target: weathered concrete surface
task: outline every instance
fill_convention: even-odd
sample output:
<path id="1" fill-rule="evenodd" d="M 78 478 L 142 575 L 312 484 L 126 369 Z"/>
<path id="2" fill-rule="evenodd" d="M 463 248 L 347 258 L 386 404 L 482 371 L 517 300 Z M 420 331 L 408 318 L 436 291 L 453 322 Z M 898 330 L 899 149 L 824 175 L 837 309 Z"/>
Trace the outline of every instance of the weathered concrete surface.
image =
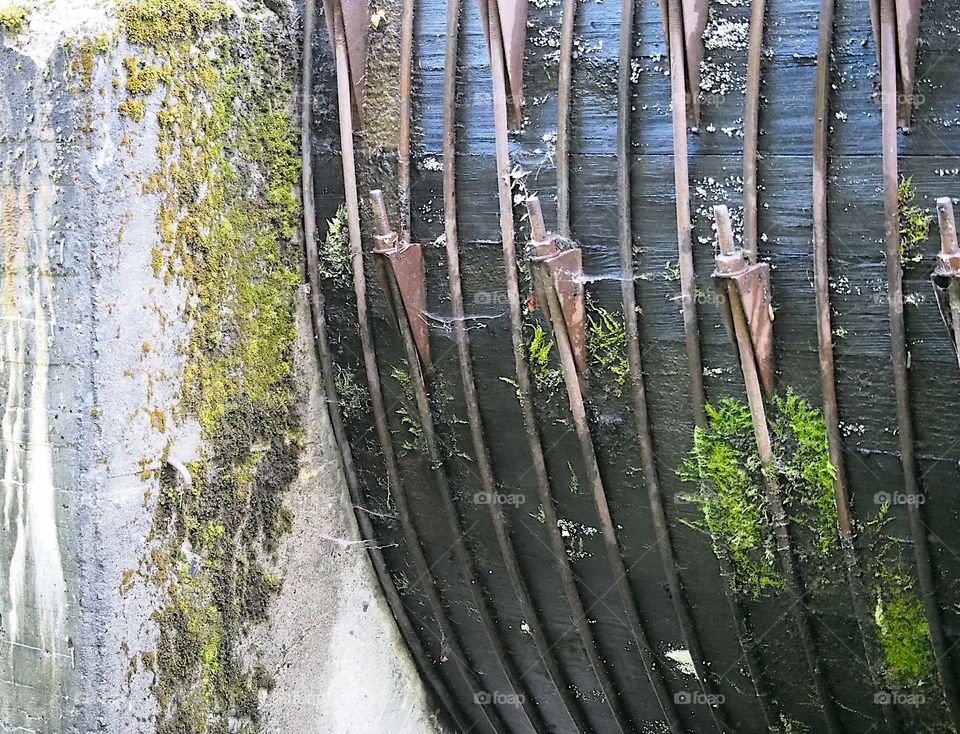
<path id="1" fill-rule="evenodd" d="M 184 321 L 190 295 L 181 282 L 157 278 L 154 248 L 161 247 L 156 223 L 161 194 L 144 194 L 144 182 L 157 168 L 159 95 L 146 99 L 147 113 L 139 124 L 117 112 L 125 97 L 123 59 L 136 53 L 118 29 L 114 2 L 34 2 L 28 26 L 18 35 L 0 33 L 0 242 L 5 270 L 0 291 L 0 429 L 0 732 L 151 732 L 157 728 L 156 676 L 147 663 L 157 644 L 156 612 L 163 604 L 158 587 L 148 582 L 143 560 L 157 544 L 151 533 L 166 458 L 185 465 L 199 458 L 203 445 L 197 420 L 178 409 L 191 324 Z M 306 436 L 299 473 L 287 498 L 294 526 L 273 563 L 282 586 L 264 625 L 245 634 L 243 655 L 260 656 L 274 675 L 274 688 L 261 692 L 262 730 L 274 732 L 435 732 L 420 683 L 395 632 L 352 522 L 318 385 L 303 297 L 294 316 L 300 337 L 293 364 Z M 287 8 L 282 22 L 299 25 L 295 9 Z"/>

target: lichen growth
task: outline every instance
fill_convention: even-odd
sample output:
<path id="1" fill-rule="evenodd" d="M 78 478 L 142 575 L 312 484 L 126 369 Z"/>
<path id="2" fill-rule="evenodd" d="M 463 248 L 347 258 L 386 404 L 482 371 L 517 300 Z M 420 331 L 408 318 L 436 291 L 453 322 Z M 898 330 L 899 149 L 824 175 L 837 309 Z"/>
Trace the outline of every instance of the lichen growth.
<path id="1" fill-rule="evenodd" d="M 677 471 L 681 479 L 696 484 L 698 491 L 689 498 L 699 506 L 702 518 L 698 525 L 710 534 L 716 554 L 731 564 L 733 575 L 730 581 L 735 591 L 755 596 L 781 588 L 783 583 L 777 564 L 776 543 L 767 496 L 767 491 L 749 407 L 738 400 L 726 397 L 715 406 L 707 406 L 708 429 L 695 429 L 693 447 Z M 837 547 L 837 516 L 833 493 L 834 467 L 830 464 L 825 424 L 822 414 L 790 390 L 785 396 L 774 397 L 767 411 L 775 457 L 774 467 L 791 523 L 806 532 L 798 540 L 811 540 L 813 552 L 827 558 Z"/>
<path id="2" fill-rule="evenodd" d="M 352 262 L 349 244 L 348 226 L 346 204 L 341 204 L 333 219 L 327 220 L 327 232 L 319 252 L 319 272 L 322 277 L 336 285 L 343 285 L 349 283 L 352 273 Z"/>
<path id="3" fill-rule="evenodd" d="M 923 261 L 924 244 L 928 238 L 933 217 L 922 208 L 915 204 L 916 192 L 912 182 L 912 176 L 901 180 L 898 189 L 898 198 L 900 233 L 900 255 L 901 265 L 906 266 Z"/>
<path id="4" fill-rule="evenodd" d="M 530 328 L 530 335 L 527 341 L 527 357 L 534 386 L 537 392 L 543 394 L 549 394 L 555 391 L 563 382 L 563 371 L 553 363 L 552 354 L 555 343 L 543 327 L 538 324 Z"/>
<path id="5" fill-rule="evenodd" d="M 146 103 L 142 100 L 124 99 L 118 106 L 118 112 L 122 115 L 138 123 L 142 121 L 146 111 Z"/>
<path id="6" fill-rule="evenodd" d="M 591 368 L 602 378 L 606 378 L 607 389 L 615 398 L 620 396 L 629 372 L 629 362 L 626 354 L 627 340 L 625 326 L 615 315 L 603 308 L 595 307 L 588 316 L 586 334 L 586 343 Z"/>
<path id="7" fill-rule="evenodd" d="M 0 25 L 10 34 L 19 34 L 29 22 L 29 9 L 19 5 L 11 4 L 5 4 L 0 7 Z"/>
<path id="8" fill-rule="evenodd" d="M 188 467 L 194 483 L 183 487 L 170 470 L 163 473 L 148 553 L 140 572 L 157 586 L 164 601 L 154 616 L 159 632 L 153 690 L 158 700 L 158 734 L 199 734 L 209 732 L 253 732 L 259 728 L 258 692 L 272 683 L 245 640 L 250 626 L 263 621 L 281 583 L 271 570 L 282 535 L 290 529 L 291 517 L 283 503 L 284 493 L 297 474 L 299 449 L 296 389 L 293 382 L 294 309 L 299 285 L 299 153 L 290 114 L 293 49 L 287 36 L 265 38 L 256 18 L 237 19 L 221 0 L 130 0 L 120 5 L 120 20 L 128 41 L 142 47 L 142 54 L 126 59 L 126 109 L 157 124 L 159 166 L 143 188 L 160 199 L 157 223 L 160 244 L 151 251 L 150 269 L 166 284 L 175 282 L 189 293 L 184 321 L 189 325 L 181 401 L 174 414 L 162 414 L 164 430 L 171 431 L 184 419 L 198 420 L 203 440 L 200 459 Z M 145 104 L 145 96 L 159 94 L 158 106 Z"/>

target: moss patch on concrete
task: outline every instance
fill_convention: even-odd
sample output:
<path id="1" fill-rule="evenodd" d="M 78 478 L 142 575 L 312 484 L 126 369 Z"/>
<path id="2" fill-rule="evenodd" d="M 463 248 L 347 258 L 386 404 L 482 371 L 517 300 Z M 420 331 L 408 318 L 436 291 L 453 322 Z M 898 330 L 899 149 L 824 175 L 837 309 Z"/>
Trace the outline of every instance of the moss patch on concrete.
<path id="1" fill-rule="evenodd" d="M 696 484 L 698 491 L 689 498 L 698 505 L 702 515 L 698 526 L 710 534 L 715 552 L 730 563 L 733 573 L 731 583 L 735 591 L 757 597 L 768 591 L 778 591 L 783 585 L 776 556 L 776 542 L 768 504 L 765 484 L 748 405 L 732 398 L 725 398 L 713 406 L 707 406 L 708 429 L 695 429 L 693 447 L 677 471 L 681 479 Z M 789 390 L 786 396 L 777 396 L 767 408 L 779 482 L 791 523 L 801 532 L 794 532 L 794 541 L 808 552 L 827 558 L 837 550 L 836 511 L 832 487 L 834 470 L 829 460 L 825 423 L 822 414 Z"/>
<path id="2" fill-rule="evenodd" d="M 300 269 L 297 135 L 289 115 L 296 51 L 284 37 L 265 37 L 255 17 L 238 18 L 221 0 L 132 0 L 121 5 L 120 18 L 127 39 L 141 50 L 123 61 L 126 72 L 124 115 L 146 121 L 155 108 L 160 166 L 145 185 L 145 192 L 159 195 L 158 232 L 161 240 L 151 253 L 151 268 L 165 284 L 177 282 L 190 294 L 184 317 L 190 328 L 180 406 L 163 427 L 173 433 L 179 420 L 198 419 L 204 440 L 200 460 L 188 467 L 193 483 L 187 487 L 172 473 L 164 477 L 153 526 L 151 554 L 143 565 L 165 600 L 155 616 L 159 631 L 153 688 L 160 707 L 155 729 L 163 734 L 255 731 L 259 725 L 258 692 L 271 686 L 254 650 L 242 650 L 250 626 L 265 620 L 280 583 L 271 569 L 281 537 L 291 526 L 283 495 L 297 474 L 300 429 L 293 378 L 294 309 Z"/>

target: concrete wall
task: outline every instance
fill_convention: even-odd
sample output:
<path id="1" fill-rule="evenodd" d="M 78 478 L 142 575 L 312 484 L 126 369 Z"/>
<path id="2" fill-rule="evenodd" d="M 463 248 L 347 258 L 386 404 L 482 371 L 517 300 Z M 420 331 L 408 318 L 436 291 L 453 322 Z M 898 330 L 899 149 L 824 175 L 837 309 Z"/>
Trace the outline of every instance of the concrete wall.
<path id="1" fill-rule="evenodd" d="M 156 583 L 150 552 L 164 548 L 155 523 L 167 459 L 190 466 L 209 450 L 197 416 L 182 405 L 182 380 L 190 359 L 192 290 L 182 279 L 157 277 L 158 215 L 163 193 L 144 193 L 145 183 L 158 167 L 160 90 L 145 97 L 145 115 L 137 122 L 117 111 L 125 99 L 123 60 L 141 53 L 127 42 L 112 1 L 26 2 L 30 20 L 20 33 L 4 32 L 0 56 L 0 234 L 5 266 L 0 296 L 0 430 L 0 732 L 145 732 L 158 730 L 167 715 L 157 704 L 158 686 L 165 685 L 155 652 L 169 587 Z M 303 293 L 296 291 L 292 382 L 302 434 L 298 476 L 286 487 L 284 502 L 292 512 L 292 528 L 268 562 L 279 585 L 262 624 L 245 626 L 230 642 L 243 660 L 266 670 L 272 682 L 259 687 L 260 713 L 244 725 L 270 732 L 435 732 L 422 688 L 385 607 L 353 523 L 321 397 Z M 297 10 L 272 11 L 252 3 L 231 9 L 249 25 L 264 22 L 296 48 Z M 207 716 L 207 729 L 227 726 L 217 711 Z"/>

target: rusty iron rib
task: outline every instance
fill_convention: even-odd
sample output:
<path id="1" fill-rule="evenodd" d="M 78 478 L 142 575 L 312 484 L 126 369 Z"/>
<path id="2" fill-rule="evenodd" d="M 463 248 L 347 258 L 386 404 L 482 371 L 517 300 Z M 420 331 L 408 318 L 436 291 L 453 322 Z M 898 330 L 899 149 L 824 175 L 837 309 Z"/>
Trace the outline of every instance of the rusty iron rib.
<path id="1" fill-rule="evenodd" d="M 623 558 L 593 442 L 578 372 L 561 305 L 551 277 L 536 261 L 530 260 L 531 277 L 538 281 L 537 288 L 546 298 L 544 307 L 556 341 L 571 412 L 581 449 L 582 459 L 603 535 L 606 555 L 622 607 L 627 619 L 631 635 L 639 653 L 646 673 L 671 732 L 678 734 L 685 730 L 674 706 L 674 700 L 660 671 L 660 667 L 644 627 L 629 580 L 627 568 Z M 537 200 L 528 201 L 533 238 L 543 240 L 547 236 Z"/>
<path id="2" fill-rule="evenodd" d="M 670 63 L 674 164 L 676 199 L 676 213 L 681 292 L 681 304 L 684 326 L 689 376 L 690 397 L 694 419 L 697 427 L 706 428 L 705 395 L 696 300 L 696 277 L 692 250 L 687 137 L 686 86 L 683 22 L 680 0 L 667 0 L 667 26 L 664 30 L 668 40 Z"/>
<path id="3" fill-rule="evenodd" d="M 572 52 L 577 0 L 563 0 L 559 57 L 557 112 L 556 162 L 557 184 L 557 219 L 558 233 L 567 238 L 570 232 L 569 147 L 570 99 L 572 68 Z"/>
<path id="4" fill-rule="evenodd" d="M 311 87 L 313 76 L 312 42 L 314 35 L 316 9 L 314 0 L 306 0 L 304 9 L 301 93 L 301 153 L 302 157 L 301 188 L 303 206 L 306 271 L 313 329 L 329 415 L 355 517 L 362 537 L 369 540 L 377 536 L 369 516 L 360 509 L 363 505 L 360 484 L 342 415 L 327 332 L 325 301 L 320 283 L 315 212 L 311 138 Z M 462 731 L 470 727 L 468 719 L 438 674 L 403 604 L 382 551 L 373 543 L 366 547 L 375 573 L 392 615 L 421 675 L 451 721 Z"/>
<path id="5" fill-rule="evenodd" d="M 477 574 L 474 563 L 466 546 L 466 537 L 453 497 L 454 492 L 447 475 L 445 460 L 440 450 L 424 375 L 409 324 L 401 302 L 402 296 L 391 272 L 388 278 L 389 294 L 406 355 L 417 411 L 431 471 L 451 536 L 455 539 L 451 551 L 469 589 L 471 598 L 493 652 L 531 728 L 538 734 L 546 734 L 548 728 L 530 691 L 498 630 L 491 602 Z"/>
<path id="6" fill-rule="evenodd" d="M 743 188 L 744 211 L 743 238 L 743 253 L 748 263 L 755 262 L 757 257 L 757 207 L 758 193 L 757 172 L 760 84 L 765 7 L 765 0 L 753 0 L 749 36 L 744 119 Z"/>
<path id="7" fill-rule="evenodd" d="M 409 235 L 411 223 L 411 150 L 413 41 L 414 19 L 414 0 L 403 0 L 400 39 L 400 75 L 398 177 L 398 188 L 400 201 L 401 224 L 400 229 L 403 234 Z"/>
<path id="8" fill-rule="evenodd" d="M 960 248 L 958 244 L 952 200 L 948 197 L 942 197 L 937 200 L 938 217 L 941 236 L 941 249 L 933 276 L 935 292 L 943 321 L 947 327 L 958 361 L 960 361 Z"/>
<path id="9" fill-rule="evenodd" d="M 844 559 L 848 585 L 869 672 L 879 691 L 882 680 L 882 661 L 875 635 L 868 590 L 864 586 L 863 572 L 856 547 L 854 526 L 847 483 L 838 405 L 830 308 L 828 213 L 829 122 L 830 58 L 833 34 L 835 0 L 821 0 L 814 110 L 812 212 L 814 276 L 820 374 L 830 459 L 835 472 L 833 485 L 838 521 L 838 533 Z M 893 733 L 899 731 L 896 713 L 888 700 L 881 706 L 887 729 Z"/>
<path id="10" fill-rule="evenodd" d="M 745 268 L 761 266 L 747 266 L 745 255 L 735 248 L 727 206 L 715 206 L 714 211 L 721 257 L 729 258 L 723 270 L 714 273 L 720 284 L 725 285 L 726 297 L 754 430 L 776 542 L 778 559 L 790 599 L 790 610 L 814 685 L 829 734 L 838 734 L 843 731 L 830 689 L 821 665 L 808 608 L 803 584 L 796 566 L 789 526 L 789 522 L 779 484 L 764 401 L 764 394 L 739 283 L 732 275 L 737 271 L 731 267 L 733 258 L 739 258 Z"/>
<path id="11" fill-rule="evenodd" d="M 534 410 L 531 379 L 524 355 L 521 304 L 516 270 L 506 267 L 506 280 L 510 317 L 511 335 L 518 389 L 518 394 L 531 461 L 552 553 L 557 560 L 564 594 L 571 611 L 571 621 L 580 639 L 619 730 L 624 733 L 632 730 L 629 717 L 623 705 L 623 697 L 612 680 L 587 617 L 587 613 L 560 532 L 556 508 Z M 507 102 L 503 79 L 503 59 L 496 45 L 490 45 L 491 67 L 493 82 L 496 149 L 501 230 L 506 263 L 516 262 L 511 194 L 507 180 L 509 173 L 509 155 L 507 147 Z M 444 139 L 444 189 L 446 216 L 446 233 L 450 273 L 451 292 L 461 291 L 457 245 L 455 183 L 455 134 L 453 105 L 446 105 L 445 110 Z M 454 99 L 456 73 L 448 68 L 445 91 L 446 99 Z M 454 306 L 462 302 L 462 295 L 453 298 Z M 500 31 L 494 17 L 490 24 Z M 448 37 L 448 61 L 451 53 Z M 488 37 L 495 30 L 487 28 Z"/>
<path id="12" fill-rule="evenodd" d="M 618 173 L 617 177 L 619 242 L 622 296 L 627 342 L 627 350 L 637 435 L 655 530 L 670 594 L 686 645 L 692 657 L 697 675 L 706 696 L 714 694 L 714 684 L 706 666 L 696 627 L 686 597 L 674 552 L 656 466 L 656 461 L 643 375 L 643 366 L 636 303 L 632 241 L 629 150 L 630 128 L 630 49 L 633 33 L 633 0 L 625 0 L 622 5 L 618 85 L 618 126 L 617 141 Z M 719 731 L 732 732 L 722 706 L 711 707 L 711 713 Z"/>
<path id="13" fill-rule="evenodd" d="M 443 184 L 445 231 L 448 277 L 461 380 L 464 392 L 473 446 L 484 490 L 490 497 L 495 493 L 497 484 L 485 437 L 473 369 L 470 341 L 467 331 L 460 266 L 456 190 L 456 89 L 459 30 L 460 0 L 448 0 L 447 41 L 444 78 L 443 137 Z M 516 594 L 521 602 L 541 659 L 555 685 L 574 726 L 580 731 L 589 731 L 590 727 L 580 704 L 575 699 L 552 650 L 554 646 L 549 644 L 539 614 L 533 603 L 513 546 L 500 505 L 489 501 L 491 516 L 499 544 Z M 589 629 L 569 567 L 560 531 L 555 518 L 554 502 L 538 433 L 525 412 L 524 423 L 533 458 L 533 466 L 553 552 L 561 568 L 561 577 L 568 603 L 578 616 L 575 623 L 585 646 L 594 647 Z"/>
<path id="14" fill-rule="evenodd" d="M 334 2 L 333 37 L 337 71 L 338 104 L 344 185 L 348 220 L 349 240 L 360 337 L 374 421 L 389 484 L 392 489 L 405 542 L 422 588 L 451 656 L 455 659 L 465 681 L 475 694 L 484 691 L 441 600 L 436 580 L 427 561 L 397 466 L 383 398 L 375 349 L 368 317 L 355 164 L 347 52 L 338 3 Z M 504 734 L 506 729 L 497 711 L 487 704 L 479 707 L 492 732 Z M 331 391 L 327 384 L 328 397 L 337 393 Z"/>
<path id="15" fill-rule="evenodd" d="M 921 507 L 917 499 L 919 492 L 914 448 L 903 302 L 902 268 L 900 262 L 897 139 L 897 76 L 896 25 L 893 0 L 880 0 L 882 141 L 885 224 L 885 248 L 891 340 L 891 351 L 897 407 L 897 421 L 905 490 L 909 499 L 908 512 L 919 584 L 938 671 L 952 722 L 955 728 L 960 730 L 960 698 L 942 622 Z"/>

